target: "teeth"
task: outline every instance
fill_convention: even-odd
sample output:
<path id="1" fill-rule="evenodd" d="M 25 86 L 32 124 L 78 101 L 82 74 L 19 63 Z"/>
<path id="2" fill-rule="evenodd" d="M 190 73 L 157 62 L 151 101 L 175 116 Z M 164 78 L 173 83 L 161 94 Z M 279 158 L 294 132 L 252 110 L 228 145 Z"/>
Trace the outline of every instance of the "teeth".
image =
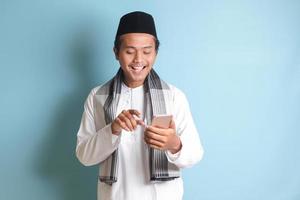
<path id="1" fill-rule="evenodd" d="M 144 65 L 142 64 L 133 64 L 135 65 L 130 65 L 131 68 L 136 71 L 141 71 L 144 67 Z"/>
<path id="2" fill-rule="evenodd" d="M 131 67 L 136 68 L 140 68 L 144 66 L 145 65 L 139 64 L 135 65 L 131 65 Z"/>

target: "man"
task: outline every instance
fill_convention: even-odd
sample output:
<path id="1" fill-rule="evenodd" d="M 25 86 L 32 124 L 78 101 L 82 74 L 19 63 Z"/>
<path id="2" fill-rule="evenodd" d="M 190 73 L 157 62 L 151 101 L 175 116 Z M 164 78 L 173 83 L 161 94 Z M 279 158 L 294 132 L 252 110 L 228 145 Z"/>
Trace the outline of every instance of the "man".
<path id="1" fill-rule="evenodd" d="M 114 50 L 115 56 L 120 64 L 120 68 L 116 75 L 108 82 L 93 89 L 88 96 L 84 106 L 84 110 L 80 127 L 77 137 L 76 155 L 81 163 L 87 166 L 100 164 L 98 188 L 98 199 L 105 200 L 109 199 L 126 200 L 155 200 L 182 199 L 183 193 L 183 185 L 180 173 L 181 168 L 192 166 L 202 158 L 203 151 L 198 134 L 193 121 L 185 95 L 178 89 L 160 79 L 153 68 L 159 45 L 154 22 L 152 16 L 143 12 L 132 12 L 123 16 L 120 20 L 115 40 Z M 172 115 L 172 119 L 167 128 L 150 125 L 154 115 Z"/>

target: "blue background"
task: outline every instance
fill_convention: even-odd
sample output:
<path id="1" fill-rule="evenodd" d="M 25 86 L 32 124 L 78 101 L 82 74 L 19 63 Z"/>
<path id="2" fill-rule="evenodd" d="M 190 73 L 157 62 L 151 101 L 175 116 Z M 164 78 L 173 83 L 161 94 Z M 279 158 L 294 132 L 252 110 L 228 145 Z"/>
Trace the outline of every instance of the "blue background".
<path id="1" fill-rule="evenodd" d="M 0 118 L 1 122 L 0 157 L 0 199 L 57 200 L 77 200 L 96 199 L 97 167 L 83 167 L 75 157 L 76 134 L 78 129 L 85 99 L 91 89 L 112 77 L 119 66 L 112 53 L 112 46 L 119 18 L 128 11 L 141 10 L 149 12 L 155 17 L 161 46 L 155 67 L 163 79 L 177 86 L 185 92 L 189 100 L 192 111 L 205 151 L 204 159 L 192 168 L 184 170 L 183 174 L 185 182 L 185 200 L 300 200 L 300 194 L 300 54 L 300 1 L 292 0 L 196 1 L 150 1 L 132 0 L 128 1 L 62 0 L 30 0 L 26 1 L 8 0 L 0 0 Z"/>

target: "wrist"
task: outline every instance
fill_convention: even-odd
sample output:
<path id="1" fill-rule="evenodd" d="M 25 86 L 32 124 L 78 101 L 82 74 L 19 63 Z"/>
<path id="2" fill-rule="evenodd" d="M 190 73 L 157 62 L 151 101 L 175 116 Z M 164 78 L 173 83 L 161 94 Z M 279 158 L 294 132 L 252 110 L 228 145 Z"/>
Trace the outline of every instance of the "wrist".
<path id="1" fill-rule="evenodd" d="M 182 147 L 182 144 L 180 139 L 176 134 L 175 138 L 174 145 L 172 149 L 170 149 L 170 151 L 173 155 L 174 154 L 180 151 Z"/>
<path id="2" fill-rule="evenodd" d="M 121 132 L 121 128 L 120 130 L 115 128 L 114 123 L 113 124 L 112 122 L 111 127 L 112 134 L 119 136 Z"/>

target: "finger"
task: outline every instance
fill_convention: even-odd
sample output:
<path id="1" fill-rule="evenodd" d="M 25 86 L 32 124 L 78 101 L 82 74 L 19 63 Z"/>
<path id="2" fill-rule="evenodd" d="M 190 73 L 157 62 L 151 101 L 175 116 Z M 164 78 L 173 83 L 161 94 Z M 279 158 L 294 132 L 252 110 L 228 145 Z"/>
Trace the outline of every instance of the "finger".
<path id="1" fill-rule="evenodd" d="M 172 118 L 169 128 L 176 130 L 176 127 L 175 122 Z"/>
<path id="2" fill-rule="evenodd" d="M 146 125 L 143 120 L 139 118 L 135 115 L 133 115 L 134 118 L 137 124 L 142 126 L 146 127 Z"/>
<path id="3" fill-rule="evenodd" d="M 133 128 L 134 129 L 136 129 L 137 123 L 134 117 L 132 116 L 135 116 L 129 113 L 131 112 L 127 111 L 123 111 L 122 114 L 124 114 L 130 121 Z"/>
<path id="4" fill-rule="evenodd" d="M 141 113 L 140 115 L 140 112 L 134 109 L 129 109 L 128 112 L 133 115 L 135 115 L 139 117 L 140 117 Z"/>
<path id="5" fill-rule="evenodd" d="M 137 123 L 138 124 L 144 126 L 146 126 L 143 120 L 139 118 L 135 115 L 133 115 L 134 118 Z"/>
<path id="6" fill-rule="evenodd" d="M 162 143 L 154 139 L 144 138 L 145 142 L 150 145 L 154 145 L 161 148 L 162 147 L 164 147 L 164 143 Z"/>
<path id="7" fill-rule="evenodd" d="M 152 145 L 149 145 L 149 147 L 159 150 L 163 151 L 164 149 L 165 148 L 158 146 L 154 145 L 150 144 Z"/>
<path id="8" fill-rule="evenodd" d="M 147 127 L 146 131 L 150 131 L 155 132 L 159 131 L 159 128 L 155 127 L 151 125 Z"/>
<path id="9" fill-rule="evenodd" d="M 157 141 L 162 143 L 166 143 L 167 141 L 165 140 L 167 140 L 165 136 L 160 135 L 150 131 L 148 131 L 145 133 L 145 137 L 148 139 L 153 139 Z"/>
<path id="10" fill-rule="evenodd" d="M 122 119 L 121 121 L 120 118 L 116 118 L 115 120 L 118 125 L 123 129 L 127 131 L 130 131 L 126 125 L 124 121 L 123 123 Z"/>
<path id="11" fill-rule="evenodd" d="M 153 132 L 160 135 L 168 135 L 168 134 L 167 130 L 169 129 L 155 127 L 153 126 L 149 126 L 146 128 L 146 132 L 147 131 Z"/>
<path id="12" fill-rule="evenodd" d="M 124 122 L 130 131 L 134 130 L 133 129 L 133 127 L 130 120 L 122 113 L 119 115 L 120 120 Z"/>
<path id="13" fill-rule="evenodd" d="M 146 125 L 143 120 L 137 120 L 137 124 L 141 125 L 142 126 L 146 127 Z"/>

